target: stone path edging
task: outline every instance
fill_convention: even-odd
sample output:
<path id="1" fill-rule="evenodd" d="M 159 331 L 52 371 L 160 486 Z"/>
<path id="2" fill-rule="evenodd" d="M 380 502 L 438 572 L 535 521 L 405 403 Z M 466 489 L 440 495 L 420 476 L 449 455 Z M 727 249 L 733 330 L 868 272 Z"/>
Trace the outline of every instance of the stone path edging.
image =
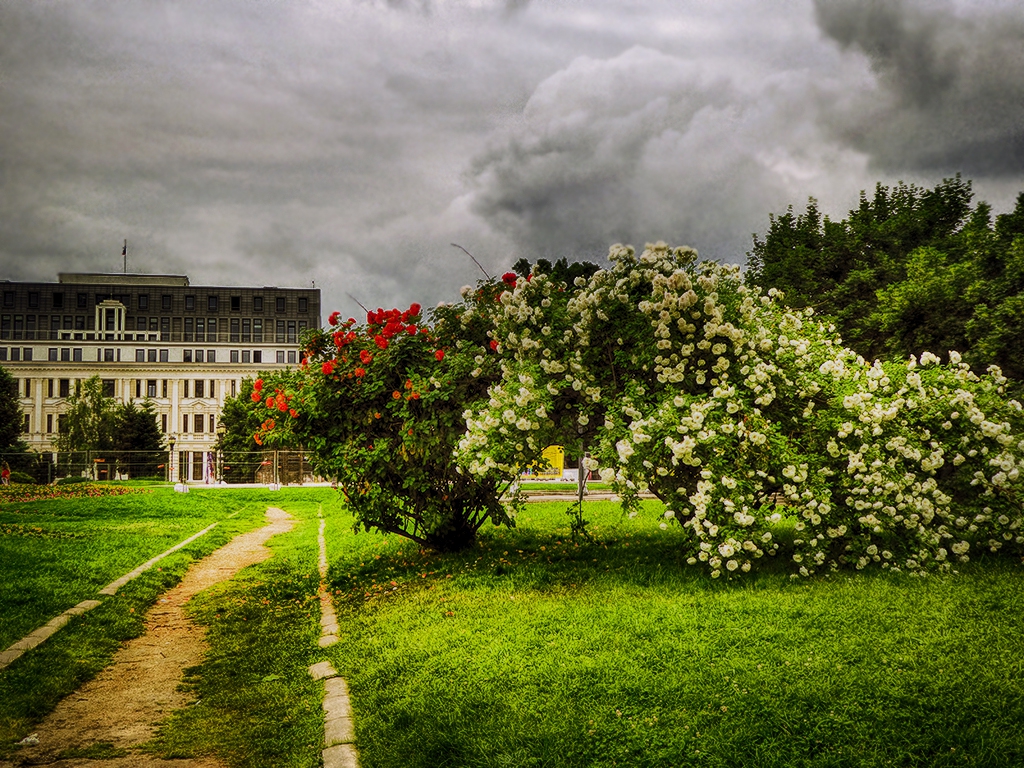
<path id="1" fill-rule="evenodd" d="M 354 727 L 347 683 L 336 671 L 330 661 L 324 661 L 309 667 L 309 673 L 316 680 L 324 680 L 325 692 L 323 704 L 325 727 L 324 748 L 322 752 L 324 768 L 358 768 L 358 753 L 354 744 Z M 337 642 L 339 629 L 331 595 L 327 588 L 326 581 L 328 566 L 324 533 L 326 524 L 321 507 L 319 512 L 320 524 L 318 537 L 320 585 L 318 590 L 321 606 L 321 636 L 319 640 L 320 647 L 327 647 Z"/>
<path id="2" fill-rule="evenodd" d="M 69 623 L 72 618 L 82 614 L 100 605 L 100 600 L 85 600 L 60 614 L 16 642 L 0 653 L 0 670 L 7 667 L 27 651 L 35 648 Z M 99 590 L 99 595 L 114 596 L 119 588 L 151 568 L 162 559 L 186 546 L 218 526 L 216 522 L 158 555 Z"/>

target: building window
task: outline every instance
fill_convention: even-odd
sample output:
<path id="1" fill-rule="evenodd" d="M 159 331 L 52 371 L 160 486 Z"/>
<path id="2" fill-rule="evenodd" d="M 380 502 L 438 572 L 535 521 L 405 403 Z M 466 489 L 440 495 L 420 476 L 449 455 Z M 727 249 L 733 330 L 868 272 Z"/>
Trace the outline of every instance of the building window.
<path id="1" fill-rule="evenodd" d="M 142 398 L 141 390 L 142 384 L 141 380 L 135 380 L 135 398 Z"/>
<path id="2" fill-rule="evenodd" d="M 241 296 L 230 296 L 230 305 L 231 311 L 236 312 L 241 311 Z"/>
<path id="3" fill-rule="evenodd" d="M 205 319 L 201 318 L 196 318 L 195 323 L 196 330 L 195 339 L 196 341 L 201 342 L 206 340 Z"/>
<path id="4" fill-rule="evenodd" d="M 31 379 L 26 378 L 24 381 L 24 398 L 31 398 Z"/>
<path id="5" fill-rule="evenodd" d="M 20 361 L 21 358 L 20 353 L 21 352 L 20 348 L 10 348 L 10 361 L 15 362 Z"/>
<path id="6" fill-rule="evenodd" d="M 161 307 L 162 311 L 170 311 L 172 308 L 172 295 L 163 294 L 161 297 Z"/>
<path id="7" fill-rule="evenodd" d="M 168 382 L 166 379 L 161 381 L 161 385 L 162 397 L 167 399 L 168 395 Z"/>
<path id="8" fill-rule="evenodd" d="M 160 320 L 160 341 L 170 341 L 171 329 L 171 318 L 167 317 L 162 317 Z"/>
<path id="9" fill-rule="evenodd" d="M 46 423 L 47 425 L 46 430 L 48 434 L 53 434 L 53 414 L 47 414 L 47 418 Z"/>
<path id="10" fill-rule="evenodd" d="M 230 391 L 232 397 L 235 397 L 237 393 L 237 381 L 232 378 L 231 383 Z"/>
<path id="11" fill-rule="evenodd" d="M 168 420 L 167 414 L 161 414 L 161 429 L 164 434 L 168 433 L 167 432 L 167 428 Z"/>
<path id="12" fill-rule="evenodd" d="M 83 348 L 74 348 L 72 357 L 74 362 L 83 362 Z"/>
<path id="13" fill-rule="evenodd" d="M 284 320 L 276 320 L 276 343 L 285 343 L 285 334 L 286 324 Z"/>
<path id="14" fill-rule="evenodd" d="M 209 398 L 216 398 L 216 380 L 209 380 Z M 212 416 L 211 418 L 211 426 L 212 424 Z"/>
<path id="15" fill-rule="evenodd" d="M 28 307 L 31 309 L 39 309 L 39 291 L 32 291 L 28 293 Z"/>
<path id="16" fill-rule="evenodd" d="M 253 312 L 262 312 L 264 308 L 263 301 L 263 297 L 259 296 L 255 296 L 253 299 Z M 11 301 L 13 306 L 13 293 Z"/>
<path id="17" fill-rule="evenodd" d="M 82 331 L 86 330 L 86 316 L 75 316 L 75 325 L 74 327 L 76 331 Z"/>
<path id="18" fill-rule="evenodd" d="M 241 353 L 241 363 L 247 364 L 252 362 L 252 355 L 251 351 L 247 350 L 243 350 Z"/>
<path id="19" fill-rule="evenodd" d="M 51 318 L 51 325 L 50 323 L 51 334 L 50 338 L 55 340 L 60 338 L 60 333 L 59 335 L 61 319 L 59 315 L 52 315 Z"/>
<path id="20" fill-rule="evenodd" d="M 257 343 L 263 343 L 263 320 L 259 318 L 252 320 L 252 342 Z"/>
<path id="21" fill-rule="evenodd" d="M 3 298 L 3 306 L 6 308 L 13 308 L 15 304 L 15 291 L 4 291 Z"/>
<path id="22" fill-rule="evenodd" d="M 218 312 L 218 296 L 210 295 L 208 298 L 208 311 L 213 312 Z"/>
<path id="23" fill-rule="evenodd" d="M 279 364 L 285 364 L 285 353 L 282 349 L 276 352 L 276 362 Z"/>
<path id="24" fill-rule="evenodd" d="M 243 343 L 250 343 L 252 340 L 252 321 L 249 319 L 241 319 L 241 337 L 240 341 Z"/>
<path id="25" fill-rule="evenodd" d="M 194 335 L 194 318 L 184 318 L 184 330 L 183 341 L 188 342 L 193 341 Z"/>
<path id="26" fill-rule="evenodd" d="M 149 294 L 140 294 L 138 297 L 138 310 L 149 310 Z"/>
<path id="27" fill-rule="evenodd" d="M 106 397 L 113 398 L 115 391 L 115 379 L 102 379 L 103 395 Z"/>
<path id="28" fill-rule="evenodd" d="M 298 297 L 298 310 L 300 313 L 304 313 L 308 312 L 308 297 Z"/>
<path id="29" fill-rule="evenodd" d="M 138 363 L 145 362 L 145 356 L 146 350 L 142 349 L 135 349 L 135 361 Z"/>
<path id="30" fill-rule="evenodd" d="M 204 362 L 204 350 L 194 350 L 194 360 L 196 363 L 200 363 Z"/>
<path id="31" fill-rule="evenodd" d="M 183 414 L 182 419 L 182 432 L 186 434 L 189 430 L 189 414 Z"/>
<path id="32" fill-rule="evenodd" d="M 64 309 L 64 296 L 63 292 L 57 292 L 52 294 L 52 309 Z"/>
<path id="33" fill-rule="evenodd" d="M 35 339 L 36 321 L 36 315 L 26 315 L 26 331 L 25 338 L 29 340 Z"/>
<path id="34" fill-rule="evenodd" d="M 215 343 L 218 341 L 218 323 L 216 318 L 210 318 L 207 322 L 207 341 Z"/>
<path id="35" fill-rule="evenodd" d="M 169 350 L 165 349 L 161 349 L 159 352 L 159 361 L 164 363 L 169 362 Z"/>
<path id="36" fill-rule="evenodd" d="M 47 398 L 53 398 L 55 389 L 54 384 L 54 379 L 47 379 Z"/>
<path id="37" fill-rule="evenodd" d="M 254 350 L 252 353 L 252 363 L 262 364 L 262 350 Z"/>
<path id="38" fill-rule="evenodd" d="M 157 380 L 147 380 L 147 389 L 146 393 L 147 397 L 151 398 L 155 398 L 157 395 Z"/>
<path id="39" fill-rule="evenodd" d="M 8 355 L 8 349 L 5 347 L 0 347 L 0 361 L 7 361 Z"/>
<path id="40" fill-rule="evenodd" d="M 70 393 L 70 379 L 63 378 L 58 380 L 58 396 L 61 398 L 65 398 L 69 397 Z"/>
<path id="41" fill-rule="evenodd" d="M 23 348 L 23 360 L 27 362 L 33 360 L 33 348 Z"/>
<path id="42" fill-rule="evenodd" d="M 287 342 L 292 344 L 297 343 L 296 325 L 296 321 L 290 319 L 287 323 Z"/>
<path id="43" fill-rule="evenodd" d="M 297 361 L 297 352 L 294 350 L 289 350 L 287 353 L 287 362 L 290 364 L 295 364 Z"/>
<path id="44" fill-rule="evenodd" d="M 239 350 L 230 350 L 230 363 L 239 363 Z"/>
<path id="45" fill-rule="evenodd" d="M 192 350 L 185 349 L 187 350 L 183 350 L 183 362 L 188 363 L 193 362 L 192 357 Z"/>
<path id="46" fill-rule="evenodd" d="M 104 354 L 104 362 L 114 362 L 114 349 L 108 348 L 103 350 Z"/>
<path id="47" fill-rule="evenodd" d="M 48 348 L 48 361 L 53 362 L 58 361 L 58 348 Z"/>
<path id="48" fill-rule="evenodd" d="M 60 358 L 61 362 L 70 362 L 71 353 L 71 349 L 63 346 L 60 350 Z"/>
<path id="49" fill-rule="evenodd" d="M 185 295 L 185 311 L 195 311 L 195 295 Z"/>
<path id="50" fill-rule="evenodd" d="M 279 314 L 285 312 L 286 306 L 286 302 L 285 297 L 276 297 L 276 310 Z"/>
<path id="51" fill-rule="evenodd" d="M 147 362 L 157 362 L 157 349 L 148 349 L 147 352 Z"/>
<path id="52" fill-rule="evenodd" d="M 204 398 L 204 392 L 205 384 L 204 380 L 195 380 L 193 385 L 194 391 L 194 397 L 199 398 Z"/>
<path id="53" fill-rule="evenodd" d="M 193 417 L 194 425 L 193 429 L 195 433 L 200 433 L 204 432 L 204 425 L 205 419 L 203 414 L 195 414 Z"/>
<path id="54" fill-rule="evenodd" d="M 207 363 L 216 363 L 216 351 L 211 349 L 207 351 Z"/>
<path id="55" fill-rule="evenodd" d="M 76 302 L 76 309 L 88 309 L 88 293 L 77 293 Z"/>
<path id="56" fill-rule="evenodd" d="M 231 318 L 229 326 L 229 343 L 239 343 L 240 339 L 240 328 L 241 324 L 239 318 Z"/>

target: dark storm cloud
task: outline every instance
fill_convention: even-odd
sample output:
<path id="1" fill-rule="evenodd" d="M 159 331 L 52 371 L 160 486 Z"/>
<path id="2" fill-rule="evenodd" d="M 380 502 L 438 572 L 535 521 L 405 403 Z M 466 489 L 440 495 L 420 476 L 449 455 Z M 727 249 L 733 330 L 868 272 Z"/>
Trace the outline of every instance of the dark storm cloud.
<path id="1" fill-rule="evenodd" d="M 710 73 L 699 63 L 638 46 L 606 61 L 582 57 L 540 84 L 525 106 L 521 122 L 473 161 L 472 178 L 477 190 L 472 209 L 511 238 L 532 258 L 565 256 L 591 258 L 604 256 L 611 242 L 628 242 L 639 246 L 654 239 L 697 245 L 705 255 L 740 261 L 758 218 L 785 199 L 787 184 L 779 165 L 804 153 L 799 143 L 814 133 L 785 127 L 791 118 L 780 120 L 794 104 L 786 80 L 762 82 L 750 93 L 725 75 Z M 810 86 L 799 76 L 795 88 L 803 99 Z"/>
<path id="2" fill-rule="evenodd" d="M 961 8 L 934 0 L 873 2 L 854 0 L 815 0 L 816 15 L 823 32 L 845 49 L 864 53 L 882 89 L 859 101 L 856 114 L 836 115 L 843 138 L 869 154 L 880 168 L 896 171 L 906 169 L 946 173 L 958 169 L 970 176 L 1017 176 L 1024 170 L 1024 12 L 1019 5 L 1000 8 L 979 4 L 966 4 Z"/>

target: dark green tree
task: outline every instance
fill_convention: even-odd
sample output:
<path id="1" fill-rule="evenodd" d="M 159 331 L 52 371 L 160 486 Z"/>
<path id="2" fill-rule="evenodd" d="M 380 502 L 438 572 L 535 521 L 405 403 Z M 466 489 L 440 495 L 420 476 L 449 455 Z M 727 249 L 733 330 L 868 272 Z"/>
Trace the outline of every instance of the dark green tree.
<path id="1" fill-rule="evenodd" d="M 223 477 L 227 483 L 244 483 L 253 482 L 262 460 L 264 450 L 255 442 L 254 435 L 260 430 L 262 422 L 258 415 L 251 407 L 254 384 L 253 379 L 244 379 L 236 397 L 226 397 L 218 422 L 226 429 L 218 438 L 216 449 L 222 452 L 224 468 Z"/>
<path id="2" fill-rule="evenodd" d="M 98 375 L 80 382 L 67 399 L 65 412 L 59 422 L 59 430 L 55 445 L 60 456 L 61 471 L 76 474 L 84 468 L 91 474 L 96 467 L 82 463 L 89 459 L 95 462 L 98 458 L 106 468 L 114 461 L 115 455 L 113 451 L 117 409 L 115 401 L 104 394 L 102 381 Z"/>
<path id="3" fill-rule="evenodd" d="M 7 453 L 17 453 L 26 450 L 25 444 L 21 438 L 24 420 L 18 396 L 17 381 L 6 369 L 0 366 L 0 451 Z"/>
<path id="4" fill-rule="evenodd" d="M 116 406 L 115 415 L 116 429 L 112 446 L 116 452 L 118 467 L 122 474 L 127 474 L 131 477 L 158 477 L 163 474 L 161 465 L 166 457 L 163 436 L 152 403 L 146 400 L 140 408 L 132 401 Z"/>

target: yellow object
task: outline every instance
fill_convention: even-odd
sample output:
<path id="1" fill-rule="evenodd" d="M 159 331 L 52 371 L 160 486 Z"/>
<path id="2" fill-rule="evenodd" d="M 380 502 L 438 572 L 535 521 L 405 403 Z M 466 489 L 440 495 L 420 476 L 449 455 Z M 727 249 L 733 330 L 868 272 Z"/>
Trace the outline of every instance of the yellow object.
<path id="1" fill-rule="evenodd" d="M 545 466 L 532 468 L 522 475 L 525 477 L 531 477 L 542 480 L 561 479 L 563 474 L 564 464 L 564 451 L 562 446 L 552 445 L 544 449 L 542 456 Z"/>

